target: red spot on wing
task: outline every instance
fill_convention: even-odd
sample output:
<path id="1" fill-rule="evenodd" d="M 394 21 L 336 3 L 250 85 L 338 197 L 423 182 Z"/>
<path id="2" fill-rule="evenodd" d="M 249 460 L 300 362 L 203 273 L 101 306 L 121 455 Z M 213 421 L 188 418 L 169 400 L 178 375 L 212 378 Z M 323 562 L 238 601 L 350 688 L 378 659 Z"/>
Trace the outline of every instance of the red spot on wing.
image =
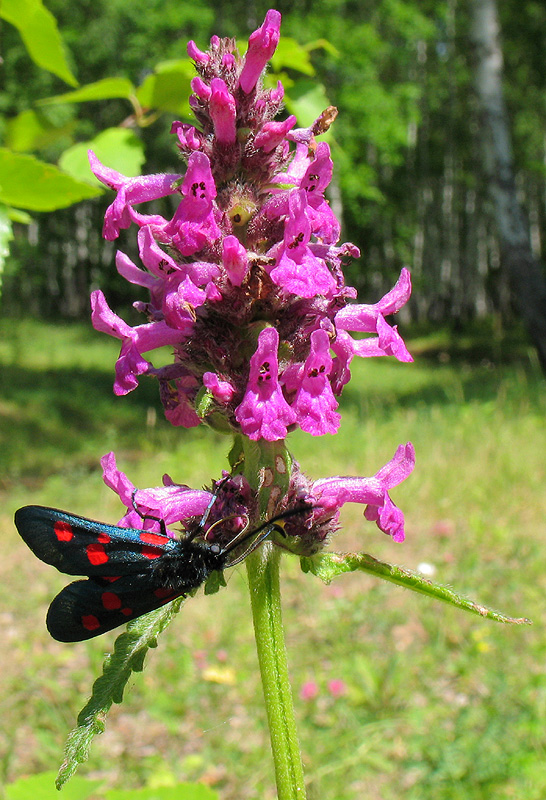
<path id="1" fill-rule="evenodd" d="M 109 560 L 109 556 L 105 552 L 103 544 L 99 543 L 91 543 L 86 548 L 86 553 L 89 560 L 92 565 L 97 566 L 105 563 Z"/>
<path id="2" fill-rule="evenodd" d="M 142 548 L 141 552 L 143 556 L 149 559 L 153 559 L 158 558 L 162 555 L 162 550 L 160 549 L 145 545 Z"/>
<path id="3" fill-rule="evenodd" d="M 129 608 L 126 607 L 126 608 L 121 609 L 121 613 L 125 615 L 126 616 L 130 616 L 133 612 L 133 610 Z"/>
<path id="4" fill-rule="evenodd" d="M 120 599 L 118 595 L 113 592 L 104 592 L 101 597 L 101 600 L 104 608 L 108 610 L 115 610 L 120 608 L 122 604 Z"/>
<path id="5" fill-rule="evenodd" d="M 74 536 L 71 525 L 67 522 L 58 520 L 54 524 L 54 532 L 59 541 L 64 542 L 70 541 Z"/>
<path id="6" fill-rule="evenodd" d="M 164 545 L 166 540 L 164 536 L 159 534 L 147 531 L 142 531 L 140 534 L 140 538 L 142 542 L 149 544 L 158 545 Z"/>
<path id="7" fill-rule="evenodd" d="M 85 629 L 91 631 L 97 630 L 100 626 L 100 623 L 97 617 L 93 615 L 86 615 L 82 617 L 82 624 Z"/>
<path id="8" fill-rule="evenodd" d="M 153 593 L 157 598 L 162 600 L 164 599 L 173 597 L 175 593 L 170 589 L 164 587 L 160 587 L 155 589 Z"/>
<path id="9" fill-rule="evenodd" d="M 111 538 L 108 534 L 104 532 L 100 532 L 98 535 L 98 541 L 101 543 L 105 544 L 110 542 Z"/>
<path id="10" fill-rule="evenodd" d="M 120 576 L 102 576 L 101 579 L 102 580 L 109 583 L 112 583 L 118 580 L 119 580 Z"/>

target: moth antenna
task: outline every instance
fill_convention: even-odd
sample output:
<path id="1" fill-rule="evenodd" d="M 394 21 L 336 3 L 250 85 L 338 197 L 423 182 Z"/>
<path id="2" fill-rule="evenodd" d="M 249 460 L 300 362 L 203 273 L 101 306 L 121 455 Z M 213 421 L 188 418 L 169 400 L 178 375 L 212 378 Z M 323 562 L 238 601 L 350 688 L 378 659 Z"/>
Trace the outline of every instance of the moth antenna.
<path id="1" fill-rule="evenodd" d="M 164 519 L 151 515 L 147 514 L 143 514 L 138 507 L 136 501 L 136 494 L 138 490 L 135 488 L 133 491 L 131 496 L 133 509 L 140 516 L 143 521 L 150 520 L 155 521 L 159 523 L 161 535 L 168 536 L 166 526 Z"/>

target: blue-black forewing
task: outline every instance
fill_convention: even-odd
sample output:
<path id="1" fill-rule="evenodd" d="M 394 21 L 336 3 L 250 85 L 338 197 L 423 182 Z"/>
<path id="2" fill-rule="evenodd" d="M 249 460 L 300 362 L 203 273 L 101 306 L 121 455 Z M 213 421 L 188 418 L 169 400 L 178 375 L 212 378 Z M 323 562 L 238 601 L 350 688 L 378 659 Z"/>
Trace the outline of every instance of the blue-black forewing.
<path id="1" fill-rule="evenodd" d="M 86 640 L 107 632 L 159 607 L 181 595 L 182 592 L 154 585 L 152 572 L 148 571 L 142 574 L 125 575 L 110 581 L 106 579 L 90 579 L 75 581 L 63 589 L 54 599 L 49 608 L 46 621 L 47 627 L 52 637 L 61 642 L 74 642 Z"/>
<path id="2" fill-rule="evenodd" d="M 158 533 L 109 525 L 55 509 L 38 506 L 25 506 L 15 513 L 15 524 L 22 538 L 39 559 L 70 575 L 85 575 L 91 577 L 116 577 L 122 575 L 134 575 L 146 573 L 154 562 L 163 555 L 179 552 L 181 542 Z"/>

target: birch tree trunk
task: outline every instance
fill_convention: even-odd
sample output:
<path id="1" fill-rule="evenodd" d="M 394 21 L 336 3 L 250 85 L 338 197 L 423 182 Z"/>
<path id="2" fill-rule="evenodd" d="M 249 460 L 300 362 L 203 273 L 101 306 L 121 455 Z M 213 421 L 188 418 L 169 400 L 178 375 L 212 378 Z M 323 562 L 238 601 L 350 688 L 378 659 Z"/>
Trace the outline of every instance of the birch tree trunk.
<path id="1" fill-rule="evenodd" d="M 485 170 L 489 193 L 491 197 L 501 246 L 501 255 L 510 283 L 513 298 L 537 351 L 542 368 L 546 373 L 546 279 L 540 263 L 532 253 L 528 224 L 517 197 L 510 132 L 502 85 L 502 69 L 503 61 L 500 40 L 500 29 L 496 0 L 471 0 L 471 36 L 475 53 L 475 82 L 480 118 Z"/>

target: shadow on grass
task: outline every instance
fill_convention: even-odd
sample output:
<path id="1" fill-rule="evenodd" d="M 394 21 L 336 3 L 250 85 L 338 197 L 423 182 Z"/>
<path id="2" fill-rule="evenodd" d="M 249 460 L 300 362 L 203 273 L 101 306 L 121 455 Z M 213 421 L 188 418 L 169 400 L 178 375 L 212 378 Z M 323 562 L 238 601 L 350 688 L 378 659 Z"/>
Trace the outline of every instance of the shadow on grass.
<path id="1" fill-rule="evenodd" d="M 157 381 L 143 379 L 135 392 L 120 398 L 114 396 L 112 390 L 113 375 L 93 369 L 60 368 L 45 370 L 33 370 L 11 365 L 1 369 L 0 426 L 0 440 L 2 444 L 1 482 L 24 478 L 37 480 L 64 466 L 97 468 L 96 453 L 115 448 L 142 450 L 152 445 L 159 447 L 172 440 L 172 427 L 164 418 L 159 399 Z M 185 435 L 196 435 L 190 430 Z"/>

